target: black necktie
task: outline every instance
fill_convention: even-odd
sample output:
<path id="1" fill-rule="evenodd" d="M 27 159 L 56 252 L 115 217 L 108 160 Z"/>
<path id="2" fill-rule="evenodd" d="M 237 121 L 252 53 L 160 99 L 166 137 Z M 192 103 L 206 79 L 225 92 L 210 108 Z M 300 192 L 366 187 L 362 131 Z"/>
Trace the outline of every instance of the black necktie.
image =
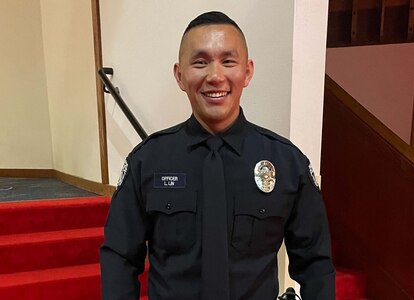
<path id="1" fill-rule="evenodd" d="M 203 184 L 204 198 L 203 197 L 202 233 L 202 300 L 229 300 L 229 283 L 228 260 L 226 196 L 225 195 L 224 169 L 222 160 L 218 151 L 223 144 L 222 138 L 215 136 L 208 139 L 206 143 L 210 151 L 205 159 L 203 169 Z"/>

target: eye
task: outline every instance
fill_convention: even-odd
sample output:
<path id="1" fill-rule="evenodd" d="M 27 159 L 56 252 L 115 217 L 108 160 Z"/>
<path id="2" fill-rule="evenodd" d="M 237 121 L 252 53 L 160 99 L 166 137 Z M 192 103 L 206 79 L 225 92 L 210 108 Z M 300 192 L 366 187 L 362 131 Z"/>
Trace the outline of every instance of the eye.
<path id="1" fill-rule="evenodd" d="M 197 68 L 201 68 L 207 65 L 207 61 L 199 59 L 194 61 L 193 60 L 192 65 Z"/>
<path id="2" fill-rule="evenodd" d="M 227 66 L 228 67 L 232 67 L 237 65 L 237 61 L 233 59 L 226 59 L 223 61 L 223 65 Z"/>

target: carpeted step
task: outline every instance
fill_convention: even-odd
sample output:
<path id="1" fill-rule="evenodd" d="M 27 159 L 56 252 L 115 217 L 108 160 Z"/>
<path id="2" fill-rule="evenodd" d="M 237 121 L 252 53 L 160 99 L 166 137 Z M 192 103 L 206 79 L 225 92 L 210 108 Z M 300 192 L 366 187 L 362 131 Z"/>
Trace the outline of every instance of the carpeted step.
<path id="1" fill-rule="evenodd" d="M 0 274 L 0 299 L 19 299 L 42 300 L 46 299 L 73 300 L 83 299 L 92 300 L 101 300 L 100 271 L 100 267 L 98 263 L 96 264 L 90 264 L 60 268 L 48 269 L 26 272 L 7 274 Z M 146 293 L 146 288 L 147 284 L 143 282 L 142 286 L 144 289 L 141 294 L 140 300 L 148 300 Z M 146 279 L 145 275 L 140 277 L 141 281 Z"/>
<path id="2" fill-rule="evenodd" d="M 364 273 L 353 270 L 341 268 L 337 268 L 336 273 L 336 300 L 354 300 L 365 299 L 366 285 L 366 277 Z"/>
<path id="3" fill-rule="evenodd" d="M 39 300 L 50 299 L 69 300 L 80 299 L 97 300 L 101 299 L 100 284 L 100 271 L 99 264 L 90 264 L 86 265 L 74 266 L 62 268 L 50 269 L 19 273 L 7 274 L 0 274 L 0 299 L 22 299 Z"/>
<path id="4" fill-rule="evenodd" d="M 103 241 L 103 228 L 100 227 L 69 230 L 31 233 L 0 236 L 0 255 L 2 262 L 0 265 L 0 274 L 5 273 L 30 271 L 38 269 L 45 269 L 63 267 L 73 265 L 87 264 L 99 262 L 99 248 Z"/>
<path id="5" fill-rule="evenodd" d="M 100 227 L 104 225 L 109 207 L 110 198 L 98 196 L 96 197 L 90 197 L 71 199 L 27 201 L 0 203 L 0 235 L 36 232 L 52 231 L 88 227 Z"/>

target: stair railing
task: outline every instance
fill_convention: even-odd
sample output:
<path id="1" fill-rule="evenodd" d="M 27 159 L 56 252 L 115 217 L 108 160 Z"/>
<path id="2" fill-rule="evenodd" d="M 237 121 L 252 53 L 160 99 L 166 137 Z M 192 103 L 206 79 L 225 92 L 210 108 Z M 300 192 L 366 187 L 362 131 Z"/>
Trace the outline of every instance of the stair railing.
<path id="1" fill-rule="evenodd" d="M 394 148 L 410 161 L 414 164 L 414 128 L 412 134 L 413 137 L 411 143 L 406 142 L 384 124 L 375 116 L 364 107 L 331 78 L 326 73 L 325 78 L 325 95 L 332 95 L 349 109 L 360 119 L 376 132 Z M 414 121 L 413 123 L 413 129 L 414 127 Z"/>
<path id="2" fill-rule="evenodd" d="M 113 68 L 107 67 L 103 67 L 98 70 L 99 77 L 102 81 L 104 85 L 104 92 L 111 94 L 114 99 L 131 124 L 142 140 L 147 139 L 148 135 L 134 115 L 124 101 L 120 94 L 119 88 L 114 86 L 111 81 L 107 75 L 112 75 L 113 77 L 114 72 Z"/>

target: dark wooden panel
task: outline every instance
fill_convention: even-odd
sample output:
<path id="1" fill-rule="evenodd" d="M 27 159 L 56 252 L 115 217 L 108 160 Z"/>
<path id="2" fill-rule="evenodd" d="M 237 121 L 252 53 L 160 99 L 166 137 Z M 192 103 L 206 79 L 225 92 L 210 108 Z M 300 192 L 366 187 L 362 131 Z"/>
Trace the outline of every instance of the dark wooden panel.
<path id="1" fill-rule="evenodd" d="M 359 10 L 376 10 L 381 9 L 382 5 L 382 0 L 356 0 L 356 9 Z"/>
<path id="2" fill-rule="evenodd" d="M 408 31 L 408 41 L 414 41 L 414 0 L 410 0 L 409 10 L 409 14 Z"/>
<path id="3" fill-rule="evenodd" d="M 396 42 L 403 41 L 407 40 L 408 28 L 407 24 L 409 19 L 409 10 L 407 6 L 395 6 L 391 7 L 384 7 L 384 21 L 382 39 L 385 42 Z"/>
<path id="4" fill-rule="evenodd" d="M 338 263 L 351 267 L 364 269 L 368 275 L 368 298 L 377 300 L 394 299 L 408 300 L 414 298 L 414 240 L 412 231 L 414 227 L 414 164 L 393 147 L 365 122 L 358 117 L 333 94 L 326 88 L 325 95 L 321 165 L 321 173 L 323 180 L 322 190 L 328 213 L 333 239 L 337 247 Z"/>
<path id="5" fill-rule="evenodd" d="M 338 12 L 334 12 L 329 14 L 328 22 L 327 45 L 329 47 L 338 47 L 343 45 L 345 46 L 351 44 L 351 24 L 352 16 L 351 18 L 352 12 L 350 11 L 340 11 Z"/>
<path id="6" fill-rule="evenodd" d="M 329 3 L 329 12 L 336 12 L 341 11 L 352 10 L 352 4 L 353 0 L 330 0 Z M 377 0 L 358 0 L 357 3 L 357 7 L 355 7 L 359 10 L 370 9 L 380 8 L 382 6 L 381 1 Z M 406 6 L 409 4 L 410 0 L 385 0 L 385 4 L 387 7 L 398 6 Z"/>
<path id="7" fill-rule="evenodd" d="M 377 9 L 363 10 L 358 10 L 358 21 L 356 29 L 356 39 L 355 44 L 361 45 L 362 44 L 370 44 L 379 43 L 380 41 L 381 14 L 381 8 L 375 8 Z"/>
<path id="8" fill-rule="evenodd" d="M 329 76 L 325 76 L 325 85 L 326 89 L 337 98 L 341 99 L 341 100 L 358 118 L 362 120 L 379 135 L 391 145 L 399 152 L 414 164 L 414 145 L 409 145 L 396 134 L 391 130 L 387 127 L 351 96 L 337 84 Z"/>
<path id="9" fill-rule="evenodd" d="M 381 44 L 410 42 L 414 40 L 414 0 L 330 0 L 329 5 L 328 27 L 327 44 L 328 47 L 337 47 Z"/>
<path id="10" fill-rule="evenodd" d="M 353 0 L 330 0 L 329 3 L 329 12 L 336 12 L 347 11 L 351 11 L 352 9 L 352 4 Z"/>

